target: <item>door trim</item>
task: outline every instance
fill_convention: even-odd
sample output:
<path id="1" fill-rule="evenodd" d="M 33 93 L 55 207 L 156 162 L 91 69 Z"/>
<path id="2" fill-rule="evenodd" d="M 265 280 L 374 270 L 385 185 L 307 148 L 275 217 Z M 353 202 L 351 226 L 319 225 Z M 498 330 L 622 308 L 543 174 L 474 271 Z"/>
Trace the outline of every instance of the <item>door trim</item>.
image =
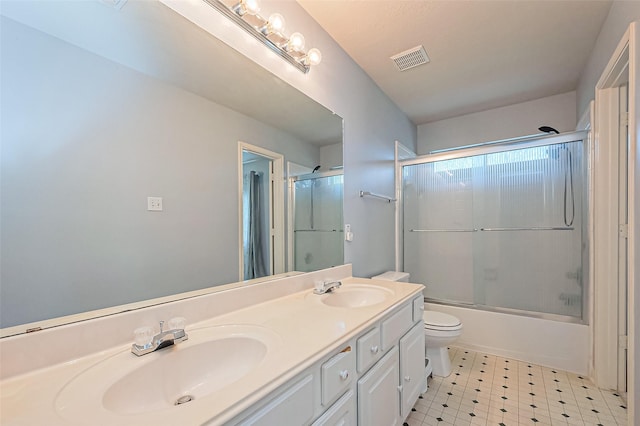
<path id="1" fill-rule="evenodd" d="M 285 227 L 284 210 L 285 206 L 284 195 L 284 155 L 244 142 L 238 141 L 238 211 L 239 223 L 238 227 L 239 255 L 239 281 L 244 281 L 244 275 L 243 230 L 242 220 L 243 166 L 243 151 L 250 152 L 268 158 L 272 161 L 270 209 L 271 211 L 271 252 L 272 256 L 270 268 L 271 275 L 278 274 L 285 272 Z"/>

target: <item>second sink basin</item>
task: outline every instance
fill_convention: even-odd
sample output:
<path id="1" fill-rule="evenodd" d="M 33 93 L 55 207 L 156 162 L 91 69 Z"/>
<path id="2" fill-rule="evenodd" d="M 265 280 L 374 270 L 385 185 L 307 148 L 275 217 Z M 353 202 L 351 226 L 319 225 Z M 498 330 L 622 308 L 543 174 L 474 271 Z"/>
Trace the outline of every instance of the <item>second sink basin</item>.
<path id="1" fill-rule="evenodd" d="M 349 284 L 324 295 L 313 295 L 319 298 L 320 302 L 326 305 L 334 307 L 353 308 L 372 306 L 383 302 L 394 295 L 393 291 L 383 287 L 366 284 Z"/>

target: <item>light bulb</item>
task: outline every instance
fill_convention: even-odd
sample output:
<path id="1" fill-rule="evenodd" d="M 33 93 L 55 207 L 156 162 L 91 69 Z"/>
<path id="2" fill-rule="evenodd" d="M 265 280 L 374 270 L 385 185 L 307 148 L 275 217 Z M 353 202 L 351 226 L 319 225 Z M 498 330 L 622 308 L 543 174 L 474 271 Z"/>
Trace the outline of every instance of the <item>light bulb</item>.
<path id="1" fill-rule="evenodd" d="M 256 15 L 260 10 L 259 0 L 240 0 L 236 5 L 232 7 L 233 11 L 240 16 L 247 14 L 252 15 Z"/>
<path id="2" fill-rule="evenodd" d="M 304 47 L 305 41 L 304 36 L 300 33 L 296 32 L 291 35 L 287 46 L 288 50 L 299 51 L 301 51 Z"/>
<path id="3" fill-rule="evenodd" d="M 322 55 L 320 50 L 316 48 L 313 48 L 308 51 L 305 61 L 308 65 L 317 65 L 321 62 L 322 58 Z"/>
<path id="4" fill-rule="evenodd" d="M 269 16 L 268 21 L 268 33 L 279 32 L 283 32 L 285 27 L 285 19 L 280 13 L 274 13 Z"/>
<path id="5" fill-rule="evenodd" d="M 244 8 L 249 15 L 256 15 L 260 10 L 259 0 L 243 0 Z"/>

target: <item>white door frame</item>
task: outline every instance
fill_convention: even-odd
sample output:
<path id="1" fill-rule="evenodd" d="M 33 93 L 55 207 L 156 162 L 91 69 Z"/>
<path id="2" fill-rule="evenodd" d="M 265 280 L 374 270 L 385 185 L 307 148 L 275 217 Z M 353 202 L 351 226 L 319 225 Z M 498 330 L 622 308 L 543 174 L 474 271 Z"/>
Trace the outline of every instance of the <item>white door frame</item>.
<path id="1" fill-rule="evenodd" d="M 640 212 L 640 198 L 635 195 L 636 189 L 640 187 L 640 155 L 638 151 L 638 125 L 640 121 L 638 102 L 640 98 L 639 77 L 640 58 L 638 50 L 640 42 L 638 22 L 634 22 L 624 34 L 595 88 L 595 110 L 594 209 L 594 315 L 593 319 L 594 355 L 594 380 L 598 386 L 613 389 L 618 388 L 618 281 L 620 228 L 619 223 L 619 137 L 620 133 L 618 116 L 619 98 L 617 88 L 628 79 L 629 105 L 628 122 L 628 199 L 627 214 L 628 218 L 627 307 L 628 338 L 627 343 L 628 356 L 627 375 L 629 424 L 634 424 L 640 413 L 640 375 L 637 371 L 640 364 L 639 340 L 636 331 L 640 329 L 640 286 L 635 268 L 640 266 L 640 257 L 635 247 L 640 243 L 640 231 L 636 220 Z"/>
<path id="2" fill-rule="evenodd" d="M 285 227 L 284 210 L 285 206 L 284 197 L 284 155 L 260 147 L 240 141 L 238 143 L 238 193 L 239 231 L 238 235 L 239 247 L 239 281 L 243 281 L 244 273 L 243 230 L 242 212 L 243 208 L 242 196 L 243 192 L 243 151 L 250 152 L 268 158 L 272 161 L 271 184 L 271 197 L 269 197 L 270 209 L 270 234 L 271 264 L 269 268 L 271 274 L 279 274 L 285 272 Z"/>
<path id="3" fill-rule="evenodd" d="M 629 32 L 630 42 L 629 46 L 630 52 L 629 106 L 628 123 L 630 145 L 629 154 L 629 242 L 628 249 L 629 263 L 628 278 L 629 282 L 628 295 L 628 353 L 628 378 L 627 382 L 629 399 L 628 408 L 628 416 L 629 424 L 638 424 L 640 420 L 640 335 L 640 281 L 640 239 L 640 223 L 638 219 L 640 215 L 640 197 L 637 193 L 640 188 L 640 148 L 639 144 L 640 106 L 640 22 L 636 21 L 630 25 Z"/>

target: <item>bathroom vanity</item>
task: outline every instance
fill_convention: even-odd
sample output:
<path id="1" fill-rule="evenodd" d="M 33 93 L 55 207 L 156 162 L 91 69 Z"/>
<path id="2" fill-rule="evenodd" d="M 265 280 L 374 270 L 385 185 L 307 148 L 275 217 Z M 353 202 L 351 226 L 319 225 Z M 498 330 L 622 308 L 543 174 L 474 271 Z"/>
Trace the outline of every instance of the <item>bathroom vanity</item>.
<path id="1" fill-rule="evenodd" d="M 7 425 L 131 424 L 326 425 L 340 424 L 387 425 L 400 424 L 408 416 L 424 385 L 424 349 L 422 285 L 354 278 L 348 265 L 257 284 L 250 290 L 242 286 L 159 305 L 0 340 L 2 363 L 0 390 L 0 423 Z M 188 340 L 142 356 L 131 354 L 132 330 L 176 315 L 187 317 Z M 313 294 L 315 281 L 341 280 L 341 287 L 324 294 Z"/>

